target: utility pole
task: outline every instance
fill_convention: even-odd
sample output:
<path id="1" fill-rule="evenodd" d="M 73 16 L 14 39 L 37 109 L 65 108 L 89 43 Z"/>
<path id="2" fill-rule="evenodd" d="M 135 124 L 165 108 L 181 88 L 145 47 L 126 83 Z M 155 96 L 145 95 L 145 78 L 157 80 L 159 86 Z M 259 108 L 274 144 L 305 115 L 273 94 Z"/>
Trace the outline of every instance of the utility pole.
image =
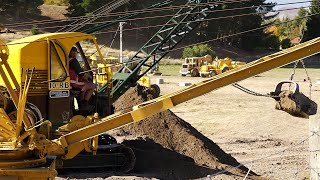
<path id="1" fill-rule="evenodd" d="M 123 38 L 122 40 L 123 31 L 123 27 L 126 22 L 121 22 L 119 23 L 120 31 L 120 63 L 123 63 L 123 51 L 122 47 L 123 43 L 122 45 L 123 40 L 122 42 Z"/>

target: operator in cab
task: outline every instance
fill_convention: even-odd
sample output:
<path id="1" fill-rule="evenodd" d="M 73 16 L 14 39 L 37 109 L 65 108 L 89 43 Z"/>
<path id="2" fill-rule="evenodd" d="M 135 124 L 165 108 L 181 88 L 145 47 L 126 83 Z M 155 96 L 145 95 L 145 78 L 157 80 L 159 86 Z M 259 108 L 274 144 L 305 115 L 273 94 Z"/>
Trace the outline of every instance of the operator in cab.
<path id="1" fill-rule="evenodd" d="M 80 65 L 77 59 L 77 56 L 78 52 L 76 47 L 72 47 L 72 48 L 69 54 L 69 65 L 70 83 L 72 87 L 72 89 L 81 91 L 80 96 L 80 101 L 79 106 L 80 110 L 84 110 L 89 108 L 89 103 L 88 103 L 95 89 L 95 84 L 91 82 L 92 78 L 88 73 L 83 73 L 84 71 Z"/>

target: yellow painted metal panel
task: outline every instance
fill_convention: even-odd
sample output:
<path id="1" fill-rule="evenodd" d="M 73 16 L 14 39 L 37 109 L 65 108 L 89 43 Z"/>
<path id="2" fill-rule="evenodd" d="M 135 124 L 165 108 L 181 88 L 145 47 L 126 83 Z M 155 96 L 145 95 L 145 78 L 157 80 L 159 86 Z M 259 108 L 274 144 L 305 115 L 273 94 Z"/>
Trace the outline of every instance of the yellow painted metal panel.
<path id="1" fill-rule="evenodd" d="M 14 41 L 7 44 L 8 45 L 9 53 L 8 62 L 14 73 L 14 75 L 19 83 L 25 79 L 21 79 L 21 70 L 31 69 L 35 67 L 36 70 L 47 70 L 48 66 L 48 61 L 47 40 L 55 40 L 58 44 L 63 45 L 66 52 L 69 52 L 74 44 L 80 41 L 88 39 L 94 40 L 93 36 L 78 32 L 71 32 L 69 33 L 53 33 L 43 34 L 31 36 Z M 3 81 L 0 78 L 0 85 L 4 85 Z"/>

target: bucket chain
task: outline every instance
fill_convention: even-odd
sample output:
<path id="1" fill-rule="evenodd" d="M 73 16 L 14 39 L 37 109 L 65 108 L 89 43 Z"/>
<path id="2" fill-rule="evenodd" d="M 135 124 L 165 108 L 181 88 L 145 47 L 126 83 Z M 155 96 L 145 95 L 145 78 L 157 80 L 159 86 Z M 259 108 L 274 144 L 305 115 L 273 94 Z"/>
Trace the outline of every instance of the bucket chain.
<path id="1" fill-rule="evenodd" d="M 307 76 L 307 78 L 309 82 L 309 97 L 311 100 L 311 94 L 312 82 L 310 77 L 308 73 L 303 60 L 299 60 L 297 61 L 296 61 L 293 68 L 293 72 L 291 74 L 289 79 L 292 81 L 295 74 L 295 71 L 299 62 L 301 62 L 302 66 L 304 69 Z"/>
<path id="2" fill-rule="evenodd" d="M 280 96 L 272 95 L 270 93 L 264 94 L 259 93 L 248 89 L 242 86 L 237 83 L 235 83 L 231 85 L 235 86 L 234 87 L 248 94 L 256 96 L 265 97 L 267 97 L 276 98 Z"/>

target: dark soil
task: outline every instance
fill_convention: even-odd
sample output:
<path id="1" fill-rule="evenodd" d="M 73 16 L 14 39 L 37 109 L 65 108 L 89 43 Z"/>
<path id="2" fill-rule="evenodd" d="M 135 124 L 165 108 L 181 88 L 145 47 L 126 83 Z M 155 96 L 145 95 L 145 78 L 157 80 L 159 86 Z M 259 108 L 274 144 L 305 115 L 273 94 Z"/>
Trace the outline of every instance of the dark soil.
<path id="1" fill-rule="evenodd" d="M 116 135 L 119 136 L 132 137 L 122 143 L 130 147 L 134 150 L 137 157 L 137 162 L 134 171 L 136 173 L 143 173 L 154 174 L 154 177 L 162 179 L 181 179 L 200 178 L 227 169 L 233 169 L 226 173 L 233 178 L 243 178 L 247 171 L 247 167 L 241 166 L 237 168 L 231 168 L 240 166 L 238 161 L 230 155 L 226 153 L 216 144 L 199 132 L 188 123 L 184 121 L 169 110 L 157 114 L 142 121 L 128 125 L 117 130 Z M 116 111 L 128 108 L 152 98 L 146 94 L 142 87 L 138 86 L 130 89 L 114 103 Z M 255 173 L 251 173 L 251 178 L 259 178 Z"/>

